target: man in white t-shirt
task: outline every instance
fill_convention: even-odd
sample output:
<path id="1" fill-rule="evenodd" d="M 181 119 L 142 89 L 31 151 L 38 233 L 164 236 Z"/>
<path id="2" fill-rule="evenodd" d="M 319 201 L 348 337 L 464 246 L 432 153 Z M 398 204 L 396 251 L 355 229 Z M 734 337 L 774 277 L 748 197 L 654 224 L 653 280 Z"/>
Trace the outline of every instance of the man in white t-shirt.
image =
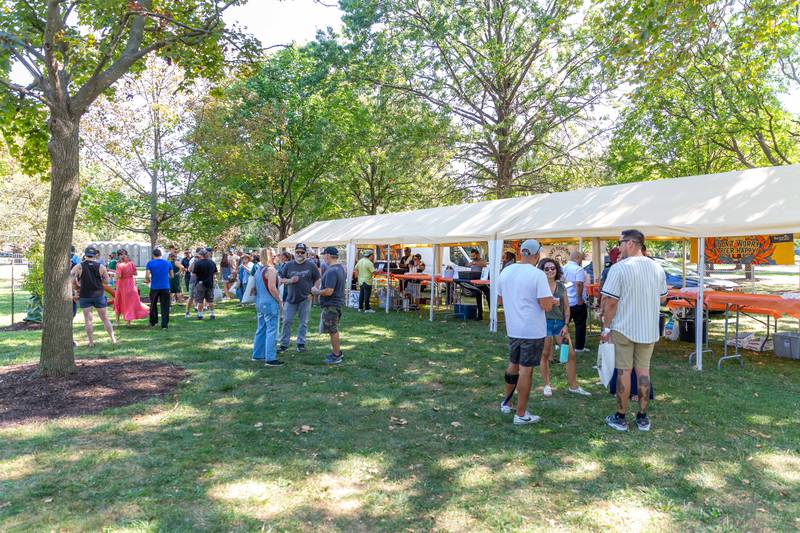
<path id="1" fill-rule="evenodd" d="M 665 272 L 661 266 L 643 254 L 644 236 L 640 231 L 633 229 L 622 232 L 619 242 L 620 260 L 610 268 L 607 278 L 602 288 L 602 313 L 603 327 L 601 335 L 601 342 L 613 342 L 615 349 L 615 365 L 617 369 L 617 412 L 606 417 L 606 423 L 615 430 L 627 431 L 626 413 L 631 390 L 631 369 L 636 368 L 638 398 L 640 409 L 636 417 L 638 430 L 647 431 L 651 428 L 646 412 L 650 393 L 650 362 L 654 346 L 660 337 L 659 324 L 660 307 L 667 295 Z"/>
<path id="2" fill-rule="evenodd" d="M 586 336 L 586 329 L 588 313 L 584 298 L 585 272 L 581 265 L 583 260 L 583 253 L 579 250 L 574 250 L 570 255 L 570 259 L 564 267 L 564 281 L 566 282 L 568 299 L 570 308 L 570 320 L 574 321 L 575 325 L 575 343 L 574 347 L 576 352 L 581 352 L 588 351 L 585 346 Z"/>
<path id="3" fill-rule="evenodd" d="M 510 402 L 516 388 L 518 392 L 518 402 L 513 422 L 516 426 L 539 422 L 540 417 L 529 413 L 526 409 L 532 384 L 532 371 L 534 366 L 539 366 L 547 331 L 545 313 L 553 307 L 554 301 L 545 273 L 536 267 L 540 257 L 541 244 L 533 239 L 528 239 L 520 246 L 521 261 L 503 268 L 498 281 L 498 294 L 504 310 L 507 333 L 509 341 L 509 362 L 505 375 L 505 394 L 501 406 L 502 413 L 510 413 L 512 409 Z"/>

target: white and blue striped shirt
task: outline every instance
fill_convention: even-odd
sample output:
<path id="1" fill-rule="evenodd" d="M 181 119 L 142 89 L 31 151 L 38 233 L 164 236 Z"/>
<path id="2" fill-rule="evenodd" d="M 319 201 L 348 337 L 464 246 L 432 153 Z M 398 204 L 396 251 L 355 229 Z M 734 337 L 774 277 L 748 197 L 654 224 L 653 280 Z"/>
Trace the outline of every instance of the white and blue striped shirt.
<path id="1" fill-rule="evenodd" d="M 601 292 L 603 296 L 618 299 L 619 303 L 610 327 L 636 343 L 648 344 L 657 342 L 660 336 L 659 325 L 660 299 L 667 294 L 666 276 L 662 267 L 650 258 L 643 256 L 635 256 L 619 261 L 611 267 Z"/>

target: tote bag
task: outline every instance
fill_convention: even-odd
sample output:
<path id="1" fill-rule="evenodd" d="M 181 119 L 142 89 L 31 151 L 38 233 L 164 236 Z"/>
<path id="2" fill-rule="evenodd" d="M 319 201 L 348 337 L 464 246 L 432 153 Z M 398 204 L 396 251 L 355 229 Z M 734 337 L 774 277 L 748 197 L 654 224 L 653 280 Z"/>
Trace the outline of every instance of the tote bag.
<path id="1" fill-rule="evenodd" d="M 255 295 L 253 289 L 255 285 L 255 276 L 249 276 L 244 292 L 241 302 L 243 304 L 250 304 L 255 302 Z"/>
<path id="2" fill-rule="evenodd" d="M 611 380 L 615 367 L 615 354 L 614 345 L 611 343 L 600 343 L 598 350 L 597 363 L 597 367 L 600 380 L 604 387 L 605 385 L 607 388 Z"/>

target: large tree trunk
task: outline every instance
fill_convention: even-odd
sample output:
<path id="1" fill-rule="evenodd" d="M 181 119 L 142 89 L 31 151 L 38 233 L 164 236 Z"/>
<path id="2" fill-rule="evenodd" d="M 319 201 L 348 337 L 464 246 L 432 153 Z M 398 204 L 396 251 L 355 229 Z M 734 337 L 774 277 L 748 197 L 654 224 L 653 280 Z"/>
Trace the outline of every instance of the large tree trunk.
<path id="1" fill-rule="evenodd" d="M 51 160 L 51 184 L 44 250 L 44 306 L 41 351 L 39 370 L 44 376 L 64 376 L 75 370 L 73 347 L 72 320 L 72 302 L 69 278 L 70 263 L 69 254 L 73 236 L 74 219 L 79 197 L 79 118 L 74 118 L 67 112 L 55 112 L 51 110 L 51 117 L 49 121 L 50 138 L 48 148 Z"/>

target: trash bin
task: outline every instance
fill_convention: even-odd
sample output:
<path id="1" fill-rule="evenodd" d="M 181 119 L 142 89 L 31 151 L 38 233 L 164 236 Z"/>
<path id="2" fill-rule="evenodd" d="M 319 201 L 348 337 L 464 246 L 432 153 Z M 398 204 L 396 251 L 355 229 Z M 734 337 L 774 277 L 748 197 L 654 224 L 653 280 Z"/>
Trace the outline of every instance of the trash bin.
<path id="1" fill-rule="evenodd" d="M 787 333 L 776 333 L 774 336 L 774 351 L 777 356 L 782 358 L 799 359 L 800 361 L 800 333 L 785 332 Z"/>
<path id="2" fill-rule="evenodd" d="M 695 319 L 692 315 L 691 317 L 681 318 L 678 319 L 679 323 L 679 338 L 681 341 L 693 343 L 695 342 L 696 329 L 695 324 Z M 702 337 L 704 344 L 707 340 L 708 328 L 708 320 L 703 320 L 703 330 Z"/>

